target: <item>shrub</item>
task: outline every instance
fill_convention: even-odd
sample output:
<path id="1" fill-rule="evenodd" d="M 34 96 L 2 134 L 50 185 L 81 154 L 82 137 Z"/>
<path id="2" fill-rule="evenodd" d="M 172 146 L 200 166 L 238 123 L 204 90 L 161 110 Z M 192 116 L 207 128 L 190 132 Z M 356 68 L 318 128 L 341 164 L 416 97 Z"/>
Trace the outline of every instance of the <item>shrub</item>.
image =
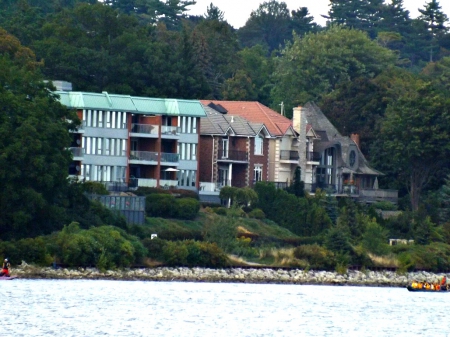
<path id="1" fill-rule="evenodd" d="M 294 255 L 297 259 L 309 261 L 308 262 L 311 269 L 316 269 L 331 270 L 335 268 L 336 262 L 334 254 L 330 251 L 325 248 L 315 244 L 311 245 L 304 245 L 294 248 Z"/>
<path id="2" fill-rule="evenodd" d="M 157 238 L 153 239 L 147 238 L 142 241 L 143 246 L 147 249 L 147 257 L 155 259 L 162 259 L 163 257 L 163 252 L 164 248 L 166 245 L 167 241 Z"/>
<path id="3" fill-rule="evenodd" d="M 163 255 L 164 263 L 169 266 L 187 266 L 187 258 L 189 253 L 188 248 L 184 245 L 180 244 L 180 242 L 174 242 L 168 241 L 163 248 Z"/>
<path id="4" fill-rule="evenodd" d="M 189 198 L 184 198 L 182 199 L 176 199 L 174 215 L 177 218 L 187 220 L 194 220 L 197 215 L 200 209 L 200 204 L 197 199 Z"/>
<path id="5" fill-rule="evenodd" d="M 397 209 L 397 206 L 394 204 L 388 201 L 379 201 L 375 203 L 372 206 L 376 209 L 387 211 L 392 211 Z"/>
<path id="6" fill-rule="evenodd" d="M 103 184 L 99 182 L 91 181 L 87 181 L 82 183 L 82 190 L 88 193 L 96 194 L 101 195 L 108 195 L 109 193 L 104 184 Z"/>
<path id="7" fill-rule="evenodd" d="M 224 216 L 228 215 L 227 214 L 227 209 L 223 207 L 216 207 L 218 208 L 214 208 L 213 210 L 216 214 Z"/>
<path id="8" fill-rule="evenodd" d="M 172 195 L 166 194 L 151 194 L 146 197 L 146 212 L 148 216 L 161 217 L 172 217 L 174 212 L 175 199 Z"/>
<path id="9" fill-rule="evenodd" d="M 248 213 L 248 217 L 250 218 L 259 219 L 261 220 L 265 218 L 265 214 L 264 213 L 262 210 L 257 208 L 258 209 L 254 209 Z"/>

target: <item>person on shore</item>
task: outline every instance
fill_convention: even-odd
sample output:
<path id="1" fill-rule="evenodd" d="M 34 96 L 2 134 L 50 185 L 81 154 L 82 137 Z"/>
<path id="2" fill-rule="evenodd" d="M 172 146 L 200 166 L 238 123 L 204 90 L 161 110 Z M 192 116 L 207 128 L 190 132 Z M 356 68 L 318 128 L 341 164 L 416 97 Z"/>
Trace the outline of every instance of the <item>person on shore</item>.
<path id="1" fill-rule="evenodd" d="M 8 277 L 10 276 L 9 271 L 10 267 L 10 263 L 6 257 L 3 263 L 2 270 L 0 273 L 0 276 Z"/>

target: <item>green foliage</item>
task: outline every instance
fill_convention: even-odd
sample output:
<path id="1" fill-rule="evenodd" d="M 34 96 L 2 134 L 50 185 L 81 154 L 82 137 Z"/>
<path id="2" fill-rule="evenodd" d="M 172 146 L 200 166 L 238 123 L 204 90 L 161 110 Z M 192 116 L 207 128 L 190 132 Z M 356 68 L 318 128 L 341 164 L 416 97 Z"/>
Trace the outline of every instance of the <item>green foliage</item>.
<path id="1" fill-rule="evenodd" d="M 174 217 L 175 210 L 174 207 L 175 201 L 175 197 L 171 195 L 167 194 L 151 194 L 146 196 L 146 212 L 148 216 L 159 217 Z"/>
<path id="2" fill-rule="evenodd" d="M 203 236 L 205 241 L 212 243 L 216 243 L 219 248 L 225 252 L 230 253 L 234 250 L 237 244 L 236 237 L 237 239 L 237 225 L 233 218 L 226 217 L 222 217 L 211 223 L 206 224 L 204 229 Z"/>
<path id="3" fill-rule="evenodd" d="M 227 215 L 227 209 L 224 207 L 217 207 L 213 209 L 214 213 L 218 214 L 219 215 L 223 215 L 223 216 Z"/>
<path id="4" fill-rule="evenodd" d="M 264 212 L 260 209 L 256 208 L 257 209 L 254 209 L 248 213 L 248 217 L 251 218 L 260 219 L 260 220 L 265 218 L 265 216 Z"/>
<path id="5" fill-rule="evenodd" d="M 79 228 L 78 224 L 72 223 L 59 232 L 56 238 L 56 251 L 54 252 L 61 262 L 70 266 L 96 266 L 101 269 L 113 269 L 119 267 L 128 267 L 135 263 L 140 262 L 146 254 L 145 249 L 140 241 L 136 238 L 127 234 L 119 228 L 108 226 L 97 227 L 87 230 L 83 230 Z"/>
<path id="6" fill-rule="evenodd" d="M 329 270 L 333 270 L 336 265 L 335 257 L 333 253 L 325 248 L 315 244 L 311 245 L 303 245 L 295 248 L 294 255 L 298 259 L 308 261 L 310 269 Z"/>
<path id="7" fill-rule="evenodd" d="M 393 211 L 397 209 L 397 206 L 394 204 L 388 201 L 380 201 L 373 203 L 373 205 L 372 206 L 376 209 L 387 211 Z"/>
<path id="8" fill-rule="evenodd" d="M 384 255 L 388 252 L 389 248 L 388 243 L 387 231 L 374 220 L 376 219 L 371 219 L 367 224 L 364 232 L 362 236 L 362 245 L 365 249 L 374 254 L 379 255 Z"/>
<path id="9" fill-rule="evenodd" d="M 200 209 L 200 204 L 198 200 L 191 198 L 183 198 L 181 199 L 177 199 L 176 198 L 174 208 L 175 206 L 174 216 L 175 218 L 189 220 L 194 220 L 197 215 Z"/>
<path id="10" fill-rule="evenodd" d="M 163 254 L 164 248 L 168 241 L 158 238 L 150 239 L 152 238 L 145 238 L 142 242 L 143 246 L 147 249 L 147 257 L 155 259 L 163 259 Z"/>
<path id="11" fill-rule="evenodd" d="M 108 195 L 109 193 L 105 186 L 105 185 L 100 182 L 91 181 L 88 181 L 81 183 L 82 189 L 85 192 L 93 194 L 104 195 Z"/>
<path id="12" fill-rule="evenodd" d="M 215 243 L 201 242 L 189 240 L 191 241 L 173 242 L 167 242 L 163 248 L 163 253 L 162 253 L 165 264 L 171 266 L 184 266 L 195 267 L 193 266 L 216 268 L 222 268 L 228 266 L 228 258 L 223 252 Z"/>
<path id="13" fill-rule="evenodd" d="M 294 35 L 294 41 L 283 50 L 282 55 L 279 59 L 274 75 L 274 80 L 278 83 L 272 92 L 273 101 L 277 102 L 284 101 L 289 110 L 294 106 L 311 100 L 316 101 L 326 94 L 334 90 L 340 84 L 361 77 L 372 78 L 388 67 L 393 65 L 397 57 L 391 51 L 378 45 L 375 41 L 371 41 L 364 32 L 344 28 L 336 25 L 322 32 L 306 34 L 303 38 Z"/>

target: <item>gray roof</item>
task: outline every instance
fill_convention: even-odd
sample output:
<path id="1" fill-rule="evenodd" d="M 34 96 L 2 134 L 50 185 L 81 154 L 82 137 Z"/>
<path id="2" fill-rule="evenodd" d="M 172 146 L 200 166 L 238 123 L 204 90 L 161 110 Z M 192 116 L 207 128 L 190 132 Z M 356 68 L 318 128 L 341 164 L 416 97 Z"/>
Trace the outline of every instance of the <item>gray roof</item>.
<path id="1" fill-rule="evenodd" d="M 130 112 L 138 114 L 169 115 L 176 116 L 205 117 L 205 112 L 200 101 L 194 100 L 186 100 L 157 98 L 141 97 L 137 97 L 125 95 L 110 94 L 106 92 L 98 93 L 55 91 L 55 94 L 59 95 L 59 99 L 62 104 L 70 108 L 79 109 L 92 109 L 110 111 L 117 111 Z"/>
<path id="2" fill-rule="evenodd" d="M 240 116 L 223 114 L 204 104 L 204 109 L 206 113 L 206 118 L 202 120 L 201 124 L 200 133 L 203 135 L 225 135 L 229 132 L 237 136 L 247 136 L 254 137 L 262 131 L 268 136 L 269 132 L 263 123 L 253 123 Z"/>
<path id="3" fill-rule="evenodd" d="M 315 103 L 309 102 L 304 107 L 306 114 L 307 123 L 310 124 L 320 139 L 315 141 L 314 149 L 320 152 L 329 147 L 335 146 L 336 147 L 340 147 L 340 152 L 342 159 L 341 165 L 345 166 L 348 161 L 347 154 L 348 156 L 350 146 L 355 146 L 359 155 L 359 167 L 354 171 L 347 167 L 351 171 L 357 174 L 380 175 L 384 174 L 370 167 L 367 161 L 357 145 L 350 137 L 342 136 L 339 132 L 323 113 L 319 107 Z"/>

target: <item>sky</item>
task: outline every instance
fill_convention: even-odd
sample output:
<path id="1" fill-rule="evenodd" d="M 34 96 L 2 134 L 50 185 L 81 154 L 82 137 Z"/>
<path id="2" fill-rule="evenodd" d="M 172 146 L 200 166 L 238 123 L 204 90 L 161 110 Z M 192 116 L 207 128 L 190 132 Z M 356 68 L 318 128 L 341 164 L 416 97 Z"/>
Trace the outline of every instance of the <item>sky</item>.
<path id="1" fill-rule="evenodd" d="M 235 28 L 239 28 L 243 26 L 253 10 L 256 10 L 263 1 L 261 0 L 195 0 L 197 1 L 196 5 L 190 7 L 189 15 L 202 15 L 206 13 L 206 10 L 210 3 L 212 3 L 222 11 L 223 10 L 226 21 Z M 310 13 L 320 25 L 324 25 L 326 20 L 320 16 L 322 14 L 327 15 L 329 8 L 329 0 L 284 0 L 290 11 L 302 7 L 307 7 Z M 410 11 L 410 17 L 414 18 L 419 15 L 418 8 L 423 8 L 426 3 L 431 0 L 404 0 L 404 8 Z M 450 18 L 450 0 L 442 0 L 439 1 L 442 11 Z"/>

